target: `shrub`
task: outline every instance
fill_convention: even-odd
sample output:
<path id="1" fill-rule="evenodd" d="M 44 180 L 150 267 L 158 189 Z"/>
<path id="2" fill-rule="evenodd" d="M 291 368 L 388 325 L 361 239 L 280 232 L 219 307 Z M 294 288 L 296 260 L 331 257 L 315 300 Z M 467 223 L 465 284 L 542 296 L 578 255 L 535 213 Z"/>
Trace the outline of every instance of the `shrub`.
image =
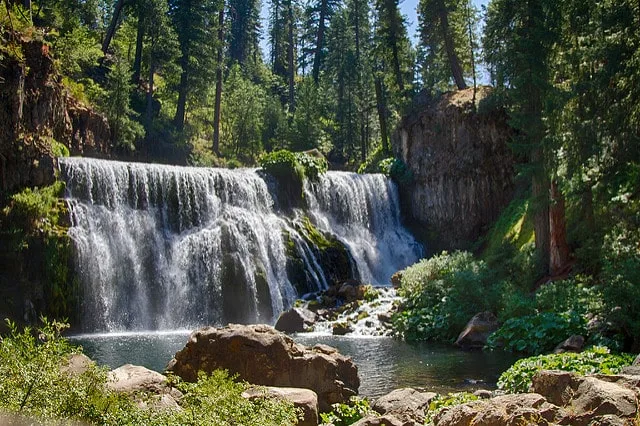
<path id="1" fill-rule="evenodd" d="M 292 180 L 301 181 L 306 177 L 312 180 L 317 180 L 319 176 L 327 171 L 328 165 L 325 158 L 313 156 L 303 152 L 294 153 L 287 150 L 280 150 L 265 154 L 260 158 L 259 163 L 262 169 L 266 172 L 277 178 L 283 178 Z"/>
<path id="2" fill-rule="evenodd" d="M 320 413 L 322 424 L 338 426 L 345 426 L 353 424 L 370 413 L 375 413 L 370 407 L 369 401 L 365 398 L 351 397 L 349 404 L 337 403 L 332 405 L 333 409 L 330 413 Z"/>
<path id="3" fill-rule="evenodd" d="M 574 311 L 562 313 L 547 312 L 509 319 L 494 333 L 489 338 L 487 344 L 490 348 L 502 348 L 507 351 L 534 354 L 538 354 L 553 350 L 555 346 L 574 334 L 585 335 L 586 329 L 586 323 L 583 317 Z"/>
<path id="4" fill-rule="evenodd" d="M 582 375 L 599 373 L 606 374 L 618 374 L 622 367 L 632 363 L 634 358 L 631 354 L 611 354 L 606 347 L 593 347 L 581 353 L 569 353 L 542 355 L 521 359 L 501 375 L 498 381 L 499 389 L 512 393 L 528 392 L 531 386 L 533 377 L 539 370 L 559 370 L 575 372 Z"/>
<path id="5" fill-rule="evenodd" d="M 443 409 L 447 407 L 458 405 L 477 400 L 480 398 L 470 392 L 459 392 L 457 393 L 451 393 L 444 395 L 439 394 L 430 402 L 428 411 L 425 417 L 425 425 L 431 425 L 437 414 Z"/>
<path id="6" fill-rule="evenodd" d="M 25 237 L 35 232 L 41 232 L 47 234 L 60 234 L 59 222 L 60 214 L 65 209 L 65 204 L 60 200 L 65 184 L 59 181 L 51 185 L 39 188 L 27 188 L 20 192 L 12 195 L 10 204 L 3 211 L 6 218 L 7 226 L 12 227 L 20 232 Z"/>
<path id="7" fill-rule="evenodd" d="M 305 177 L 313 181 L 317 181 L 319 178 L 319 176 L 327 172 L 328 168 L 328 164 L 325 158 L 321 154 L 317 156 L 311 155 L 305 152 L 299 152 L 295 154 L 295 158 L 298 163 L 302 168 L 304 172 Z"/>
<path id="8" fill-rule="evenodd" d="M 496 305 L 497 296 L 492 285 L 493 278 L 485 263 L 475 259 L 469 252 L 457 252 L 450 254 L 443 252 L 442 254 L 423 260 L 401 272 L 401 283 L 398 293 L 404 299 L 398 313 L 394 315 L 393 322 L 395 330 L 407 340 L 450 340 L 456 337 L 472 316 L 480 311 L 492 309 Z"/>

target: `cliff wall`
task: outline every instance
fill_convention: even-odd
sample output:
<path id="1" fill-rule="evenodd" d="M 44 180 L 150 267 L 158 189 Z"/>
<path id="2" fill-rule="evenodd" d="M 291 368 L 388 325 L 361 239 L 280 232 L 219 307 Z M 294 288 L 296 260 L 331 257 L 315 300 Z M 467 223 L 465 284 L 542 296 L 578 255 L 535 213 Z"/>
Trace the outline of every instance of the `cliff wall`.
<path id="1" fill-rule="evenodd" d="M 413 181 L 400 189 L 404 213 L 410 228 L 425 241 L 430 251 L 445 249 L 467 248 L 484 233 L 511 199 L 514 189 L 514 157 L 507 145 L 511 134 L 505 112 L 497 109 L 479 108 L 480 113 L 474 110 L 472 101 L 473 88 L 445 94 L 439 99 L 430 101 L 426 107 L 404 119 L 392 138 L 394 153 L 405 162 L 413 175 Z M 479 103 L 489 95 L 489 88 L 479 87 L 477 96 Z"/>

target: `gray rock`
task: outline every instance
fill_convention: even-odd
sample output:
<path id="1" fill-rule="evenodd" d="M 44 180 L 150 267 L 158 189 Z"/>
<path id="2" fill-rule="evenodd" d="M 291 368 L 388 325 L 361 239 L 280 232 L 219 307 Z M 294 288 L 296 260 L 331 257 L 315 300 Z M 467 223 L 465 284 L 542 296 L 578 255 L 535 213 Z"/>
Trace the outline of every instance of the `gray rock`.
<path id="1" fill-rule="evenodd" d="M 81 375 L 89 370 L 96 363 L 87 356 L 83 354 L 71 354 L 68 359 L 67 364 L 63 365 L 60 369 L 63 373 L 66 373 L 72 376 L 77 376 Z"/>
<path id="2" fill-rule="evenodd" d="M 293 308 L 282 313 L 279 317 L 275 325 L 275 329 L 287 333 L 304 332 L 315 323 L 317 318 L 316 314 L 309 310 L 304 308 Z"/>
<path id="3" fill-rule="evenodd" d="M 182 397 L 182 393 L 168 385 L 167 379 L 164 375 L 141 366 L 127 364 L 109 372 L 107 386 L 114 391 L 125 393 L 133 397 L 137 404 L 143 408 L 162 409 L 180 409 L 177 401 Z"/>
<path id="4" fill-rule="evenodd" d="M 460 334 L 456 340 L 455 345 L 467 350 L 472 349 L 482 349 L 486 344 L 489 335 L 499 328 L 499 324 L 495 315 L 490 312 L 482 312 L 475 315 L 471 319 L 467 324 L 464 330 Z"/>
<path id="5" fill-rule="evenodd" d="M 488 399 L 492 397 L 493 397 L 493 392 L 490 391 L 485 389 L 479 389 L 475 391 L 474 390 L 473 395 L 474 395 L 481 399 Z"/>
<path id="6" fill-rule="evenodd" d="M 198 371 L 209 373 L 217 369 L 226 369 L 232 374 L 238 374 L 239 378 L 255 385 L 307 388 L 316 392 L 320 411 L 330 411 L 333 403 L 341 402 L 346 403 L 350 397 L 356 395 L 360 382 L 358 377 L 357 368 L 350 358 L 340 354 L 337 350 L 324 345 L 317 345 L 311 348 L 296 343 L 288 336 L 267 325 L 243 325 L 231 324 L 224 328 L 205 327 L 193 332 L 184 348 L 176 354 L 167 369 L 187 381 L 196 381 Z"/>
<path id="7" fill-rule="evenodd" d="M 418 426 L 418 424 L 414 422 L 404 422 L 392 415 L 385 415 L 379 416 L 373 415 L 369 415 L 352 424 L 352 426 Z"/>
<path id="8" fill-rule="evenodd" d="M 254 400 L 265 396 L 275 398 L 291 401 L 295 407 L 301 409 L 303 416 L 296 425 L 301 426 L 318 426 L 318 398 L 316 393 L 310 389 L 283 387 L 255 387 L 243 392 L 242 396 L 250 400 Z"/>
<path id="9" fill-rule="evenodd" d="M 379 398 L 374 404 L 372 408 L 377 412 L 381 414 L 390 414 L 405 422 L 415 422 L 420 424 L 424 423 L 426 412 L 428 411 L 430 402 L 438 395 L 432 392 L 421 392 L 411 388 L 397 389 Z"/>
<path id="10" fill-rule="evenodd" d="M 572 335 L 564 341 L 557 345 L 553 352 L 557 354 L 568 352 L 581 352 L 583 348 L 585 340 L 583 336 L 579 335 Z"/>

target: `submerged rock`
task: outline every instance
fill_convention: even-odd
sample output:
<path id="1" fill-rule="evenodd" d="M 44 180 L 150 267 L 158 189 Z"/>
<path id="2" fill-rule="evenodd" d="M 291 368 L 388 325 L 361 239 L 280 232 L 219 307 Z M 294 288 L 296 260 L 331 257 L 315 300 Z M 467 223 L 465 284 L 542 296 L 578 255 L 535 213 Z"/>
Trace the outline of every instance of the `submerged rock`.
<path id="1" fill-rule="evenodd" d="M 231 324 L 223 328 L 205 327 L 193 332 L 184 348 L 176 354 L 166 369 L 188 381 L 196 381 L 198 371 L 209 373 L 217 369 L 225 369 L 250 383 L 259 385 L 308 388 L 316 392 L 320 411 L 330 411 L 332 403 L 347 402 L 351 396 L 356 395 L 360 384 L 356 366 L 350 358 L 340 354 L 336 349 L 323 345 L 317 345 L 311 348 L 295 343 L 291 338 L 267 325 L 243 325 Z"/>
<path id="2" fill-rule="evenodd" d="M 260 388 L 256 387 L 243 392 L 242 396 L 252 401 L 264 397 L 268 397 L 281 399 L 291 401 L 295 407 L 301 410 L 303 416 L 296 425 L 301 426 L 318 426 L 318 398 L 316 393 L 309 389 L 285 387 L 268 387 Z"/>
<path id="3" fill-rule="evenodd" d="M 467 324 L 464 330 L 460 334 L 454 344 L 466 350 L 475 349 L 482 349 L 486 344 L 489 335 L 499 328 L 499 324 L 495 315 L 490 312 L 482 312 L 475 315 Z"/>

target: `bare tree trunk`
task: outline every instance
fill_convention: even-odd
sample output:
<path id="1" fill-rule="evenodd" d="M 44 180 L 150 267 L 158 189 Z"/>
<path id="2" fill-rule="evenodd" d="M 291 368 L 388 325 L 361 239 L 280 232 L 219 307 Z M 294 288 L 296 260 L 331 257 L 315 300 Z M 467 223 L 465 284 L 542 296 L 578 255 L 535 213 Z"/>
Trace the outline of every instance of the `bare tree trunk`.
<path id="1" fill-rule="evenodd" d="M 384 94 L 383 90 L 382 81 L 380 77 L 376 77 L 375 82 L 376 102 L 380 126 L 380 130 L 382 143 L 382 148 L 385 153 L 389 153 L 389 146 L 387 130 L 386 111 L 386 106 L 384 98 Z"/>
<path id="2" fill-rule="evenodd" d="M 549 209 L 550 237 L 550 271 L 551 275 L 558 275 L 568 265 L 570 258 L 570 251 L 566 239 L 565 201 L 557 186 L 557 182 L 551 181 L 551 204 Z"/>
<path id="3" fill-rule="evenodd" d="M 136 40 L 136 44 L 134 58 L 132 78 L 132 82 L 137 85 L 139 84 L 141 75 L 142 52 L 143 48 L 144 28 L 144 21 L 139 15 L 138 22 Z"/>
<path id="4" fill-rule="evenodd" d="M 444 4 L 441 1 L 441 6 L 439 9 L 439 14 L 447 58 L 450 65 L 452 74 L 457 87 L 461 90 L 467 88 L 464 78 L 463 71 L 459 61 L 459 59 L 455 51 L 455 44 L 452 37 L 448 19 L 448 13 Z"/>
<path id="5" fill-rule="evenodd" d="M 115 33 L 121 13 L 123 8 L 126 3 L 126 0 L 117 0 L 112 17 L 111 21 L 104 38 L 102 46 L 102 52 L 106 54 L 110 45 L 112 39 Z"/>
<path id="6" fill-rule="evenodd" d="M 212 147 L 215 154 L 219 157 L 221 156 L 220 151 L 220 131 L 221 109 L 222 86 L 223 82 L 223 53 L 224 31 L 224 6 L 222 6 L 219 12 L 218 19 L 218 41 L 219 43 L 217 55 L 216 86 L 215 92 L 214 115 L 214 121 L 213 125 L 214 129 L 213 138 L 213 145 Z"/>
<path id="7" fill-rule="evenodd" d="M 188 52 L 183 52 L 183 54 L 180 61 L 182 69 L 179 86 L 178 87 L 178 97 L 174 119 L 174 125 L 178 131 L 182 131 L 184 127 L 186 107 L 188 84 Z"/>

